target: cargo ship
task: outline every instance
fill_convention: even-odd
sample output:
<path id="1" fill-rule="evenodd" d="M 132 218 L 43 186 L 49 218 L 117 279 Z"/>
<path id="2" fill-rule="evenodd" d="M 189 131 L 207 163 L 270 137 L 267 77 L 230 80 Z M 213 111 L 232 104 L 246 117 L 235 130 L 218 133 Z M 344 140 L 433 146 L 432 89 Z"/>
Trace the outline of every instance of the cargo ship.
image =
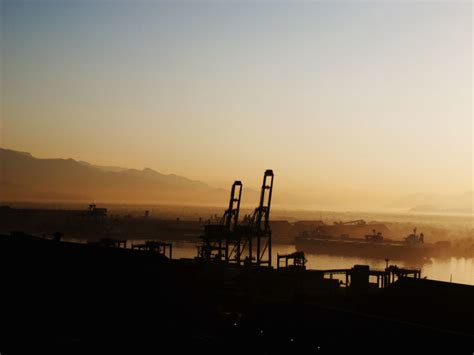
<path id="1" fill-rule="evenodd" d="M 343 223 L 337 221 L 334 226 L 328 226 L 324 229 L 317 229 L 312 232 L 303 232 L 295 238 L 295 246 L 298 251 L 304 251 L 308 253 L 350 256 L 384 259 L 420 259 L 430 257 L 436 255 L 436 249 L 435 244 L 425 243 L 424 237 L 423 233 L 417 234 L 416 228 L 407 236 L 401 240 L 396 240 L 384 238 L 383 233 L 373 228 L 372 234 L 366 234 L 363 238 L 351 236 L 349 233 L 351 228 L 344 228 L 348 233 L 336 235 L 330 233 L 331 230 L 341 230 L 341 225 L 350 226 L 354 226 L 360 229 L 367 226 L 364 221 L 360 220 Z M 353 224 L 345 225 L 352 222 Z"/>

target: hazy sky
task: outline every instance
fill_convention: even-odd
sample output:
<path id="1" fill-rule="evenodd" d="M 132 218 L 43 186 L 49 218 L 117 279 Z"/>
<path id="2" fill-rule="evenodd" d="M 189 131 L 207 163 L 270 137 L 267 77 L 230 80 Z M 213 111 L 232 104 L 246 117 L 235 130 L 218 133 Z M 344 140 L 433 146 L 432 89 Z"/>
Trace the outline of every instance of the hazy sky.
<path id="1" fill-rule="evenodd" d="M 396 1 L 349 2 L 241 1 L 226 2 L 90 1 L 16 1 L 2 1 L 1 34 L 1 146 L 30 152 L 39 157 L 70 157 L 95 163 L 140 168 L 149 167 L 164 173 L 172 172 L 225 187 L 237 178 L 257 187 L 264 169 L 273 167 L 281 194 L 303 195 L 317 201 L 389 201 L 399 195 L 414 193 L 461 193 L 473 187 L 472 68 L 472 3 L 452 1 L 424 2 Z"/>

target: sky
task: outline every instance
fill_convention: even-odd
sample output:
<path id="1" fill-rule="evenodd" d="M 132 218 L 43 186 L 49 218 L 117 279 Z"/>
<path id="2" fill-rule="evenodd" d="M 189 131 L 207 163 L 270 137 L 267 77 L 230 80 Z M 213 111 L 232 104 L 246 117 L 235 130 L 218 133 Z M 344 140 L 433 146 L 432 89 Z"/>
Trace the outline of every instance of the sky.
<path id="1" fill-rule="evenodd" d="M 0 49 L 1 71 L 1 147 L 30 152 L 37 157 L 72 158 L 98 164 L 139 168 L 148 167 L 164 173 L 174 173 L 226 188 L 237 178 L 249 186 L 259 186 L 264 169 L 273 168 L 276 186 L 281 197 L 316 205 L 381 206 L 402 196 L 413 194 L 461 194 L 473 188 L 473 60 L 472 24 L 473 4 L 469 1 L 335 1 L 331 2 L 267 1 L 41 1 L 2 1 L 1 6 Z"/>

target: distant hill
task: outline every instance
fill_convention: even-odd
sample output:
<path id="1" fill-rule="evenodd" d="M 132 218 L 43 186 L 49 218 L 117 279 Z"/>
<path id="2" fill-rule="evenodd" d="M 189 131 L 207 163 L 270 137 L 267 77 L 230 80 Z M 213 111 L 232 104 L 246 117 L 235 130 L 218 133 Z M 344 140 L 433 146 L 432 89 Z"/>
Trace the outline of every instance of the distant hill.
<path id="1" fill-rule="evenodd" d="M 441 211 L 436 207 L 432 205 L 418 205 L 408 210 L 411 212 L 431 213 L 436 213 Z"/>
<path id="2" fill-rule="evenodd" d="M 82 164 L 82 165 L 95 168 L 101 171 L 110 172 L 120 172 L 126 170 L 128 170 L 128 168 L 119 167 L 111 166 L 104 166 L 94 165 L 84 161 L 78 161 L 78 163 Z"/>
<path id="3" fill-rule="evenodd" d="M 162 174 L 151 169 L 147 168 L 140 170 L 112 167 L 97 166 L 86 162 L 82 162 L 71 159 L 42 159 L 34 158 L 31 154 L 0 148 L 0 199 L 4 201 L 49 200 L 85 201 L 89 202 L 100 201 L 168 203 L 182 203 L 221 204 L 227 201 L 229 191 L 214 188 L 204 183 L 173 174 Z"/>
<path id="4" fill-rule="evenodd" d="M 411 212 L 422 213 L 452 213 L 456 214 L 460 213 L 465 214 L 473 213 L 474 207 L 473 191 L 470 190 L 458 195 L 437 195 L 415 194 L 409 195 L 394 202 L 387 207 L 406 209 Z"/>

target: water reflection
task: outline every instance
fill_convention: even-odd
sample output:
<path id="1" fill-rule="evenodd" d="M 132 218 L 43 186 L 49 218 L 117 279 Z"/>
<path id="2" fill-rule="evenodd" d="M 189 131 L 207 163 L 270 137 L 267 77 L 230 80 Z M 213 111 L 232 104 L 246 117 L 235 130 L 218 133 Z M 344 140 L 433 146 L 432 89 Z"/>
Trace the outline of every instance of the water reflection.
<path id="1" fill-rule="evenodd" d="M 430 259 L 417 264 L 412 261 L 390 260 L 390 264 L 397 265 L 401 267 L 414 268 L 420 268 L 422 271 L 422 277 L 426 277 L 430 279 L 437 280 L 474 285 L 474 259 L 454 258 L 449 258 L 445 259 Z M 326 269 L 349 268 L 357 264 L 364 264 L 376 269 L 384 269 L 386 263 L 384 259 L 374 259 L 326 255 L 306 254 L 307 261 L 307 268 L 312 269 Z M 191 243 L 173 243 L 173 258 L 194 258 L 197 254 L 197 244 Z M 296 251 L 294 245 L 273 245 L 273 266 L 276 266 L 276 255 L 291 253 Z"/>

